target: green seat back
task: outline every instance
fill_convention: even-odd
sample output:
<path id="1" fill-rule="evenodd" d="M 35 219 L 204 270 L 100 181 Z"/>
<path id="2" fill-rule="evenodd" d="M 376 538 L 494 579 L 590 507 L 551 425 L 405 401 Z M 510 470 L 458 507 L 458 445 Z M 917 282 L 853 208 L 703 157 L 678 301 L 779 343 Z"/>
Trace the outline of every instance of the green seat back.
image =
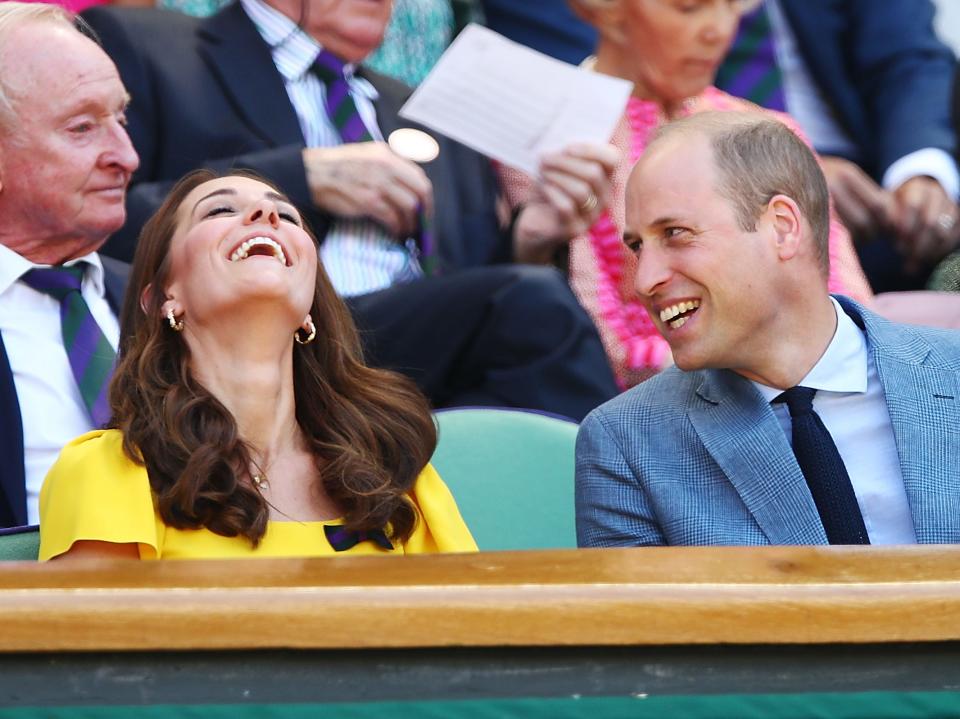
<path id="1" fill-rule="evenodd" d="M 39 551 L 40 536 L 38 526 L 31 526 L 15 532 L 0 534 L 0 561 L 25 560 L 37 560 Z"/>
<path id="2" fill-rule="evenodd" d="M 574 511 L 574 446 L 578 426 L 570 421 L 531 412 L 503 409 L 478 408 L 441 411 L 435 414 L 439 428 L 439 440 L 432 462 L 450 489 L 466 522 L 481 550 L 568 548 L 576 547 Z"/>

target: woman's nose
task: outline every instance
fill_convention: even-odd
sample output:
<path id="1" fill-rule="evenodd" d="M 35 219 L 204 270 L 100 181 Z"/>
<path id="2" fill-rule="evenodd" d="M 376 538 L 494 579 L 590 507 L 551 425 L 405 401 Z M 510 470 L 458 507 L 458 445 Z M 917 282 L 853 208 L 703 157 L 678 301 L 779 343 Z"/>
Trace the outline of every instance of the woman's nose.
<path id="1" fill-rule="evenodd" d="M 279 226 L 279 215 L 274 203 L 265 199 L 257 202 L 248 210 L 245 220 L 247 224 L 251 224 L 259 222 L 266 222 L 275 228 Z"/>

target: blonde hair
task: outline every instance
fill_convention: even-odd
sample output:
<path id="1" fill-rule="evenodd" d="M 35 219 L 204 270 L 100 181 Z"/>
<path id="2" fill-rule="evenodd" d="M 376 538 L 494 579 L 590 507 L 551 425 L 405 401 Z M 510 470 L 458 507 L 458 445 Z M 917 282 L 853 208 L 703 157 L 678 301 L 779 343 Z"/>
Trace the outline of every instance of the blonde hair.
<path id="1" fill-rule="evenodd" d="M 17 2 L 0 2 L 0 57 L 4 56 L 4 51 L 9 38 L 16 29 L 30 23 L 47 23 L 64 25 L 76 29 L 75 16 L 57 4 Z M 5 79 L 10 73 L 0 71 L 0 130 L 6 131 L 13 127 L 17 117 L 14 99 Z"/>

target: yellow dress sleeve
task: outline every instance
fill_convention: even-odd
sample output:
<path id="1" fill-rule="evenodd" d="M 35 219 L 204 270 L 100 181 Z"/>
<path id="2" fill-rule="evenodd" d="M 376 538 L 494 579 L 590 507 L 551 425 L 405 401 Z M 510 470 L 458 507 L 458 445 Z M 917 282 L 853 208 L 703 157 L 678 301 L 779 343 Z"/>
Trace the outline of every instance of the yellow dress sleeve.
<path id="1" fill-rule="evenodd" d="M 116 430 L 98 430 L 82 435 L 66 445 L 45 478 L 40 494 L 40 560 L 46 560 L 68 551 L 76 541 L 92 540 L 116 543 L 138 543 L 141 559 L 157 558 L 160 553 L 162 525 L 157 518 L 146 470 L 128 459 L 122 450 L 122 434 Z"/>
<path id="2" fill-rule="evenodd" d="M 419 511 L 419 520 L 414 532 L 404 545 L 404 553 L 469 552 L 479 551 L 477 546 L 458 509 L 453 496 L 432 465 L 428 464 L 419 475 L 410 496 Z"/>

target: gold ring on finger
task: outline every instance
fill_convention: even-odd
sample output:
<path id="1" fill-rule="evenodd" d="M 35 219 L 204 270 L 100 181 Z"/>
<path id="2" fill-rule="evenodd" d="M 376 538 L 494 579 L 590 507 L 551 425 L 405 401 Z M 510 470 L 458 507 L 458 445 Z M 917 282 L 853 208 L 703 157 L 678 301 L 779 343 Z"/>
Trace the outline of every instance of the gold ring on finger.
<path id="1" fill-rule="evenodd" d="M 580 210 L 581 214 L 589 214 L 597 207 L 598 201 L 597 197 L 594 193 L 590 193 L 580 206 Z"/>

